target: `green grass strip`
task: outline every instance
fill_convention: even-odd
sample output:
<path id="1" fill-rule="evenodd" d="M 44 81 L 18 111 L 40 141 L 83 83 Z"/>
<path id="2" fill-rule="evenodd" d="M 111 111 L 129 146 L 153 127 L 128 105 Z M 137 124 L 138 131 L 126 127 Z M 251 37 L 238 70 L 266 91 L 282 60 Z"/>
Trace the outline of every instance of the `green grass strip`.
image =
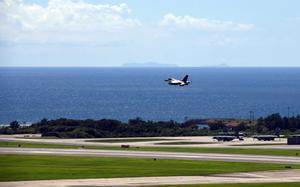
<path id="1" fill-rule="evenodd" d="M 120 139 L 104 139 L 100 140 L 102 139 L 94 140 L 89 140 L 86 142 L 91 142 L 108 143 L 124 143 L 137 142 L 141 142 L 158 141 L 163 141 L 178 140 L 176 139 L 171 139 L 155 138 L 124 138 Z"/>
<path id="2" fill-rule="evenodd" d="M 167 147 L 133 147 L 124 149 L 124 148 L 109 146 L 111 147 L 103 146 L 86 146 L 72 145 L 52 144 L 36 143 L 14 142 L 6 142 L 0 141 L 0 147 L 13 147 L 36 148 L 83 148 L 90 149 L 113 150 L 123 150 L 146 151 L 158 151 L 177 152 L 181 152 L 204 153 L 212 153 L 235 154 L 239 154 L 262 155 L 285 156 L 300 156 L 300 150 L 298 149 L 263 149 L 247 147 L 243 148 L 208 148 L 204 147 L 192 148 Z"/>
<path id="3" fill-rule="evenodd" d="M 40 180 L 49 179 L 73 179 L 96 178 L 130 177 L 153 176 L 192 176 L 212 174 L 222 173 L 239 172 L 261 171 L 270 170 L 278 170 L 285 169 L 285 164 L 256 163 L 226 162 L 218 161 L 203 161 L 183 160 L 161 159 L 127 158 L 88 157 L 60 156 L 52 156 L 20 155 L 0 155 L 0 166 L 1 170 L 0 181 Z M 293 168 L 300 168 L 300 165 L 289 165 Z"/>
<path id="4" fill-rule="evenodd" d="M 167 142 L 155 143 L 158 145 L 188 145 L 203 144 L 217 144 L 214 142 L 183 142 L 179 141 L 177 142 Z"/>

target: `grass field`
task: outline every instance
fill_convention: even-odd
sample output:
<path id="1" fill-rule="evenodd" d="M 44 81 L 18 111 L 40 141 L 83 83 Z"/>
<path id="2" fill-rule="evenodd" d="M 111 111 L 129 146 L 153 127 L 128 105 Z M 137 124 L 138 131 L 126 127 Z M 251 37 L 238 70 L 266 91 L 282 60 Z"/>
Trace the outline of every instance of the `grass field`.
<path id="1" fill-rule="evenodd" d="M 187 142 L 180 141 L 176 142 L 165 142 L 157 143 L 155 144 L 162 145 L 188 145 L 203 144 L 215 144 L 215 142 Z"/>
<path id="2" fill-rule="evenodd" d="M 113 139 L 97 140 L 90 140 L 85 142 L 93 142 L 110 143 L 121 143 L 136 142 L 140 142 L 157 141 L 162 141 L 175 140 L 177 139 L 171 139 L 155 138 L 125 138 L 121 139 Z"/>
<path id="3" fill-rule="evenodd" d="M 140 148 L 133 147 L 124 149 L 124 148 L 117 147 L 95 146 L 88 146 L 70 145 L 52 144 L 32 143 L 18 142 L 20 143 L 14 142 L 1 142 L 0 140 L 0 147 L 20 147 L 31 148 L 80 148 L 95 149 L 118 150 L 123 150 L 146 151 L 161 151 L 178 152 L 182 152 L 205 153 L 212 153 L 235 154 L 243 154 L 260 155 L 264 155 L 287 156 L 300 156 L 300 150 L 292 149 L 260 149 L 247 147 L 243 148 L 187 148 L 165 147 L 138 147 Z"/>
<path id="4" fill-rule="evenodd" d="M 249 184 L 207 184 L 189 185 L 174 185 L 156 186 L 150 186 L 153 187 L 300 187 L 300 183 L 251 183 Z"/>
<path id="5" fill-rule="evenodd" d="M 139 150 L 144 151 L 164 151 L 179 152 L 183 152 L 204 153 L 212 153 L 233 154 L 240 154 L 261 155 L 265 155 L 284 156 L 300 156 L 300 150 L 292 149 L 294 150 L 282 149 L 268 149 L 248 148 L 249 147 L 243 148 L 203 148 L 187 148 L 167 147 L 142 147 L 144 148 L 139 148 Z M 130 149 L 133 150 L 134 148 Z"/>
<path id="6" fill-rule="evenodd" d="M 0 155 L 0 166 L 1 170 L 0 181 L 40 180 L 47 179 L 67 179 L 100 178 L 123 177 L 156 176 L 201 175 L 220 173 L 235 172 L 260 171 L 265 170 L 276 170 L 285 169 L 286 165 L 280 164 L 252 163 L 227 162 L 215 161 L 203 161 L 179 160 L 157 159 L 159 160 L 136 158 L 114 158 L 92 157 L 53 156 L 14 155 Z M 300 165 L 289 165 L 293 168 L 300 168 Z"/>
<path id="7" fill-rule="evenodd" d="M 230 146 L 264 146 L 268 145 L 266 146 L 275 145 L 286 145 L 286 143 L 284 142 L 280 143 L 276 143 L 268 144 L 264 143 L 256 144 L 246 144 L 232 145 Z"/>

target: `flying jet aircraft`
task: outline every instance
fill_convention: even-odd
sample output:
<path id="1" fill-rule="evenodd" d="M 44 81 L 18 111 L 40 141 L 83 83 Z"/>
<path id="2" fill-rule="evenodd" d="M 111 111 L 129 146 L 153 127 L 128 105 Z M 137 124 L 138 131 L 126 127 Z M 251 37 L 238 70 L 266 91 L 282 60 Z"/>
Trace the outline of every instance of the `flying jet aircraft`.
<path id="1" fill-rule="evenodd" d="M 168 84 L 172 85 L 176 85 L 183 86 L 187 85 L 191 83 L 191 81 L 188 81 L 188 75 L 186 75 L 182 80 L 178 80 L 174 78 L 169 78 L 166 80 L 164 81 L 168 82 Z"/>

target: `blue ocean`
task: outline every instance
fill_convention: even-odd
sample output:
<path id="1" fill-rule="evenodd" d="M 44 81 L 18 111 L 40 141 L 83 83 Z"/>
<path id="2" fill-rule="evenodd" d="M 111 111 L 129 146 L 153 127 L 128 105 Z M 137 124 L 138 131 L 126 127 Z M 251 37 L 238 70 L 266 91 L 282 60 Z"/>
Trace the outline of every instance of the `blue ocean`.
<path id="1" fill-rule="evenodd" d="M 249 118 L 249 111 L 253 111 L 256 118 L 278 112 L 284 115 L 295 115 L 300 114 L 300 68 L 0 68 L 0 123 L 7 123 L 14 120 L 25 122 L 34 122 L 43 118 L 52 119 L 60 118 L 93 119 L 111 118 L 126 121 L 132 118 L 140 117 L 146 120 L 174 120 L 181 121 L 192 118 Z M 169 77 L 180 78 L 187 74 L 190 76 L 191 84 L 183 87 L 168 85 L 164 80 Z"/>

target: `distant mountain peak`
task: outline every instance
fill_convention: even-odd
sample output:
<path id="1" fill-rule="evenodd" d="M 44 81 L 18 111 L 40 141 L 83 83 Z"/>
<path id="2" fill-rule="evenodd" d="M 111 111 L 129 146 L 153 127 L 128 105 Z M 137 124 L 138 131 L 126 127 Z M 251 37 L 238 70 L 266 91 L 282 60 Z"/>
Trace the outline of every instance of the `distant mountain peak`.
<path id="1" fill-rule="evenodd" d="M 121 66 L 126 67 L 177 67 L 177 65 L 175 64 L 168 64 L 153 62 L 146 62 L 144 63 L 126 63 Z"/>

